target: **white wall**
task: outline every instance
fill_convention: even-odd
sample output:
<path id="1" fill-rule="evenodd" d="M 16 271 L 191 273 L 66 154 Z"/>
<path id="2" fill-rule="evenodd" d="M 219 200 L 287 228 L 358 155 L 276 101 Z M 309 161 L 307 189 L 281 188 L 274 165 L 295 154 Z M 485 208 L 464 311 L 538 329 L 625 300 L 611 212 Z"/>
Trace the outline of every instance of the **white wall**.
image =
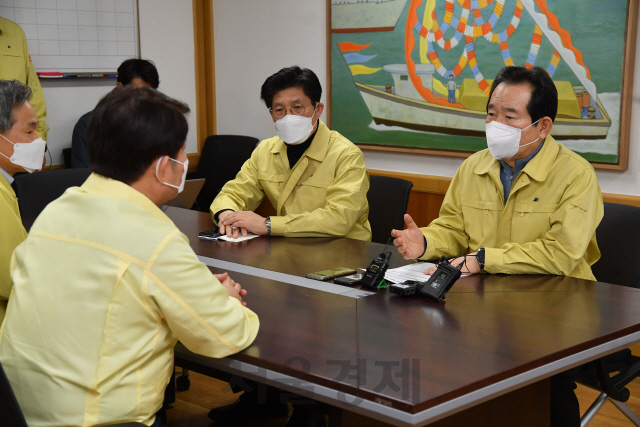
<path id="1" fill-rule="evenodd" d="M 189 133 L 187 137 L 187 153 L 197 153 L 196 112 L 195 67 L 193 15 L 192 0 L 138 0 L 139 6 L 141 52 L 142 58 L 153 60 L 159 72 L 160 82 L 159 90 L 165 94 L 188 104 L 191 109 L 188 119 L 189 127 Z"/>
<path id="2" fill-rule="evenodd" d="M 188 120 L 190 130 L 187 140 L 187 153 L 197 152 L 196 127 L 194 44 L 192 0 L 139 0 L 141 58 L 153 60 L 158 68 L 160 79 L 160 90 L 168 95 L 187 103 L 192 109 Z M 53 164 L 63 164 L 61 150 L 70 146 L 73 127 L 81 115 L 93 109 L 102 96 L 115 87 L 115 78 L 105 79 L 54 79 L 41 79 L 47 106 L 47 123 L 51 128 L 48 135 L 48 144 L 52 154 Z"/>
<path id="3" fill-rule="evenodd" d="M 262 139 L 274 136 L 275 130 L 270 114 L 260 99 L 260 88 L 266 78 L 284 67 L 295 65 L 312 69 L 326 89 L 326 39 L 325 34 L 326 0 L 221 0 L 213 2 L 215 60 L 216 64 L 217 134 L 236 134 L 253 136 Z M 327 102 L 324 92 L 321 101 Z M 327 120 L 324 112 L 321 120 Z"/>
<path id="4" fill-rule="evenodd" d="M 254 136 L 261 139 L 273 136 L 275 132 L 271 119 L 259 98 L 260 87 L 265 78 L 282 67 L 296 64 L 313 69 L 326 89 L 326 0 L 220 0 L 214 2 L 214 20 L 216 63 L 216 81 L 218 121 L 218 133 L 241 134 Z M 640 36 L 637 46 L 633 99 L 629 168 L 626 172 L 597 171 L 602 192 L 635 195 L 640 195 Z M 364 151 L 367 167 L 373 169 L 452 177 L 463 159 L 440 156 L 388 153 Z"/>

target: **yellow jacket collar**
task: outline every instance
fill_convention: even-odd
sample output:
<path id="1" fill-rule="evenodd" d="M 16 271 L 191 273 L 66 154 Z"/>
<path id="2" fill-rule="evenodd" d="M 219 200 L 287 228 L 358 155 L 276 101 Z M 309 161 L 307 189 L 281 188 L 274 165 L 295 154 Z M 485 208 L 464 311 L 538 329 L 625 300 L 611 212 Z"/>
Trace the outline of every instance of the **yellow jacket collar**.
<path id="1" fill-rule="evenodd" d="M 318 118 L 318 129 L 314 138 L 309 148 L 305 151 L 304 155 L 320 162 L 322 162 L 325 158 L 328 150 L 330 135 L 330 129 Z M 282 139 L 278 138 L 276 142 L 271 149 L 271 153 L 279 153 L 284 154 L 286 149 L 286 144 Z"/>
<path id="2" fill-rule="evenodd" d="M 533 179 L 540 182 L 546 180 L 553 163 L 557 156 L 560 148 L 559 145 L 552 136 L 549 135 L 545 138 L 543 147 L 533 159 L 531 159 L 523 169 L 523 172 L 528 174 Z"/>
<path id="3" fill-rule="evenodd" d="M 556 157 L 559 151 L 559 145 L 552 136 L 548 135 L 545 139 L 543 147 L 534 158 L 529 161 L 522 171 L 528 175 L 533 179 L 540 182 L 545 180 Z M 484 157 L 475 168 L 474 172 L 479 175 L 487 174 L 494 169 L 499 172 L 500 165 L 500 161 L 496 159 L 491 155 L 489 149 L 484 149 Z"/>
<path id="4" fill-rule="evenodd" d="M 132 187 L 120 181 L 105 177 L 96 173 L 92 173 L 82 186 L 81 188 L 87 192 L 104 194 L 129 201 L 150 212 L 154 217 L 171 222 L 171 220 L 147 197 Z"/>

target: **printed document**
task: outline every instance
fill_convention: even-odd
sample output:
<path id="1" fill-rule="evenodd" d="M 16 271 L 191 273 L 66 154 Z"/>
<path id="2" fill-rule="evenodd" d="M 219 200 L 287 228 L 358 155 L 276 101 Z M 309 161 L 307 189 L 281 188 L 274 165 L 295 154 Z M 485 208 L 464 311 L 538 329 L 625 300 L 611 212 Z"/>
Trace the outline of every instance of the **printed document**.
<path id="1" fill-rule="evenodd" d="M 226 241 L 231 242 L 239 242 L 256 238 L 261 236 L 248 232 L 246 237 L 242 236 L 240 233 L 238 238 L 227 237 L 226 235 L 225 235 L 218 237 L 218 240 Z"/>
<path id="2" fill-rule="evenodd" d="M 423 282 L 428 280 L 431 276 L 422 273 L 429 268 L 435 265 L 435 264 L 428 262 L 418 262 L 401 267 L 387 270 L 385 274 L 385 280 L 387 280 L 396 283 L 401 283 L 408 280 L 420 281 Z"/>

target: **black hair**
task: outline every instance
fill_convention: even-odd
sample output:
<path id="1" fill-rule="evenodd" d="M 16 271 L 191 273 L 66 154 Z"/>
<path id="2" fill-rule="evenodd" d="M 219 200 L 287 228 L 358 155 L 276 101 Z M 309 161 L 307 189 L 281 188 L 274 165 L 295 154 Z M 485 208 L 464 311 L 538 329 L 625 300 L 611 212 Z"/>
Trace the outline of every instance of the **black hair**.
<path id="1" fill-rule="evenodd" d="M 152 88 L 157 89 L 160 83 L 157 69 L 152 61 L 141 59 L 130 59 L 123 62 L 117 69 L 117 82 L 118 82 L 125 86 L 131 83 L 134 78 L 138 78 L 151 85 Z"/>
<path id="2" fill-rule="evenodd" d="M 92 114 L 87 133 L 90 167 L 93 172 L 125 183 L 131 184 L 139 179 L 156 159 L 166 155 L 175 159 L 185 142 L 188 130 L 188 125 L 185 116 L 190 108 L 185 104 L 170 98 L 153 89 L 146 87 L 128 87 L 120 90 L 111 91 L 99 102 Z"/>
<path id="3" fill-rule="evenodd" d="M 283 68 L 266 79 L 261 88 L 261 92 L 260 97 L 264 102 L 268 108 L 272 107 L 273 98 L 275 94 L 283 90 L 293 87 L 297 87 L 301 88 L 306 96 L 309 97 L 314 105 L 321 101 L 322 88 L 319 80 L 315 73 L 309 69 L 296 66 L 286 68 Z"/>
<path id="4" fill-rule="evenodd" d="M 526 107 L 533 123 L 548 115 L 554 122 L 558 108 L 558 95 L 556 87 L 553 81 L 546 70 L 540 67 L 534 67 L 530 69 L 518 66 L 508 66 L 499 71 L 492 85 L 487 104 L 487 113 L 491 97 L 496 87 L 501 83 L 509 85 L 529 84 L 533 88 L 530 99 Z"/>

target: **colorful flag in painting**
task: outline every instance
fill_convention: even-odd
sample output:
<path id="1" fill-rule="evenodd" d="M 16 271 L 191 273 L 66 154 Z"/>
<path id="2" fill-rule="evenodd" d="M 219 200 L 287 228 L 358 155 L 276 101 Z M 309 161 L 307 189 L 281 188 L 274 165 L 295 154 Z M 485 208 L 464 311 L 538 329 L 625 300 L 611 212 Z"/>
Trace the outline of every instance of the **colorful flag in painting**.
<path id="1" fill-rule="evenodd" d="M 370 46 L 372 44 L 366 44 L 362 45 L 349 42 L 338 43 L 341 52 L 346 63 L 350 69 L 352 75 L 367 74 L 372 74 L 382 69 L 383 68 L 374 68 L 362 64 L 376 57 L 378 55 L 365 55 L 358 52 Z"/>

